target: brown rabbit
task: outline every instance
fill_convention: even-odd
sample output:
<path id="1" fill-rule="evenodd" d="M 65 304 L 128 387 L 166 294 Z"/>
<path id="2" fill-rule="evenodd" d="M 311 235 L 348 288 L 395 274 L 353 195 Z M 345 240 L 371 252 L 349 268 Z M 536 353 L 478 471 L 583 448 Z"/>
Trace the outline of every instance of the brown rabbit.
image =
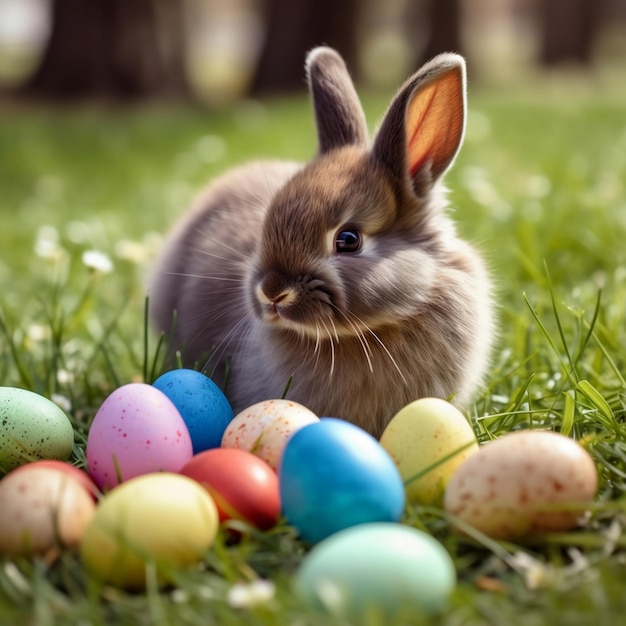
<path id="1" fill-rule="evenodd" d="M 442 53 L 425 65 L 404 84 L 392 102 L 370 147 L 365 117 L 344 63 L 335 51 L 321 46 L 309 54 L 306 66 L 318 130 L 319 152 L 309 165 L 261 161 L 231 171 L 206 189 L 170 236 L 150 283 L 151 313 L 158 330 L 169 333 L 175 324 L 172 341 L 188 366 L 210 355 L 205 369 L 221 377 L 226 363 L 229 367 L 227 394 L 236 413 L 255 402 L 281 396 L 291 378 L 289 396 L 321 416 L 342 417 L 379 436 L 391 417 L 406 404 L 422 396 L 452 397 L 457 405 L 468 403 L 485 373 L 493 337 L 490 281 L 480 257 L 471 246 L 458 238 L 446 211 L 445 190 L 439 181 L 454 160 L 463 138 L 465 119 L 465 64 L 460 56 Z"/>

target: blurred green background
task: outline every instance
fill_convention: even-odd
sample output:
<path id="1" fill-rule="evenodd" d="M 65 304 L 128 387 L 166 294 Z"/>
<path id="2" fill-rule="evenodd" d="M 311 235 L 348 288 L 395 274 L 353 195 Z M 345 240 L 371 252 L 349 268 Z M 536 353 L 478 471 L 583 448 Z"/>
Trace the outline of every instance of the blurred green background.
<path id="1" fill-rule="evenodd" d="M 307 161 L 315 152 L 315 131 L 304 79 L 305 51 L 322 42 L 336 47 L 348 60 L 373 131 L 397 86 L 428 57 L 443 50 L 461 51 L 469 61 L 469 117 L 465 144 L 447 180 L 458 229 L 484 251 L 496 279 L 503 328 L 514 330 L 525 310 L 522 294 L 547 294 L 546 264 L 564 299 L 592 293 L 601 285 L 620 293 L 626 272 L 626 189 L 626 0 L 265 0 L 0 0 L 0 258 L 1 310 L 22 348 L 30 350 L 50 318 L 73 318 L 78 326 L 64 327 L 67 340 L 87 332 L 86 345 L 98 346 L 113 322 L 124 346 L 132 346 L 134 359 L 121 358 L 121 381 L 140 371 L 140 342 L 145 276 L 167 230 L 204 183 L 232 165 L 261 156 Z M 4 366 L 3 384 L 20 382 L 11 364 Z M 515 341 L 504 332 L 500 343 L 508 347 Z M 96 274 L 100 284 L 85 299 Z"/>

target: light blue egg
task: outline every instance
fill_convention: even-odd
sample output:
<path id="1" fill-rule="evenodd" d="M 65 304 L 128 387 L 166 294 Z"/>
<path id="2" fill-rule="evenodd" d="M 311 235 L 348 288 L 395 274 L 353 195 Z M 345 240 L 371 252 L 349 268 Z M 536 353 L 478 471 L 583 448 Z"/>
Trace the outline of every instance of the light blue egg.
<path id="1" fill-rule="evenodd" d="M 158 389 L 166 395 L 179 411 L 190 433 L 194 454 L 208 449 L 220 447 L 223 434 L 226 428 L 234 416 L 232 407 L 219 387 L 209 378 L 198 371 L 187 369 L 179 369 L 169 371 L 158 378 L 152 385 Z"/>
<path id="2" fill-rule="evenodd" d="M 356 620 L 372 613 L 386 616 L 413 615 L 417 612 L 429 615 L 439 612 L 445 608 L 456 582 L 456 573 L 452 559 L 443 546 L 430 535 L 408 526 L 386 523 L 372 523 L 350 528 L 337 533 L 315 546 L 304 558 L 294 580 L 295 592 L 307 606 Z"/>
<path id="3" fill-rule="evenodd" d="M 305 541 L 318 542 L 338 531 L 356 525 L 371 522 L 393 522 L 399 520 L 404 510 L 405 492 L 402 480 L 392 459 L 375 438 L 353 424 L 335 418 L 323 418 L 317 423 L 307 425 L 292 435 L 284 451 L 279 474 L 283 511 L 289 523 L 294 526 Z"/>

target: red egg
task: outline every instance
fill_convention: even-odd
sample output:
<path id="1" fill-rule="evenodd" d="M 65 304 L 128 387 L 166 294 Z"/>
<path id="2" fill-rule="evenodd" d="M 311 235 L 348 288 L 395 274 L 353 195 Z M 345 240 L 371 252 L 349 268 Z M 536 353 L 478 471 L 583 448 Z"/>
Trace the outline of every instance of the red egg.
<path id="1" fill-rule="evenodd" d="M 86 472 L 75 466 L 69 463 L 57 460 L 40 460 L 20 466 L 10 473 L 15 473 L 30 468 L 38 467 L 61 471 L 76 480 L 88 493 L 94 500 L 98 499 L 99 490 Z"/>
<path id="2" fill-rule="evenodd" d="M 205 487 L 216 503 L 221 522 L 231 519 L 244 521 L 261 530 L 269 529 L 276 524 L 280 516 L 281 509 L 278 477 L 268 464 L 258 457 L 248 451 L 232 448 L 215 448 L 197 454 L 185 464 L 180 473 L 197 481 Z"/>

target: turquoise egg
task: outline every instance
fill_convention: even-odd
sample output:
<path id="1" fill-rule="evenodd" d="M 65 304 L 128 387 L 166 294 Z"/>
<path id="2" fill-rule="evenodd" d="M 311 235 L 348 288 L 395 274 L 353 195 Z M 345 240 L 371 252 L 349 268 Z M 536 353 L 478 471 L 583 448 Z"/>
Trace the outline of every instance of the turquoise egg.
<path id="1" fill-rule="evenodd" d="M 210 378 L 198 371 L 187 369 L 176 369 L 168 372 L 159 377 L 152 385 L 158 389 L 168 397 L 180 413 L 190 433 L 194 454 L 213 448 L 219 448 L 224 432 L 234 416 L 232 407 L 221 390 Z"/>
<path id="2" fill-rule="evenodd" d="M 304 558 L 294 580 L 296 593 L 307 606 L 347 618 L 358 619 L 370 613 L 386 616 L 413 615 L 417 612 L 429 615 L 440 612 L 445 608 L 456 583 L 455 567 L 449 554 L 439 542 L 429 535 L 412 527 L 388 523 L 373 523 L 353 527 L 337 533 L 315 546 Z"/>
<path id="3" fill-rule="evenodd" d="M 319 422 L 305 426 L 292 435 L 287 444 L 281 462 L 279 476 L 283 512 L 289 523 L 296 528 L 305 542 L 318 542 L 338 531 L 359 524 L 371 522 L 397 522 L 403 514 L 405 502 L 405 492 L 402 480 L 394 462 L 377 440 L 360 428 L 343 420 L 323 417 Z"/>
<path id="4" fill-rule="evenodd" d="M 73 427 L 67 415 L 54 403 L 41 395 L 24 389 L 9 387 L 0 387 L 0 474 L 32 461 L 43 459 L 67 460 L 72 452 L 74 437 Z"/>

